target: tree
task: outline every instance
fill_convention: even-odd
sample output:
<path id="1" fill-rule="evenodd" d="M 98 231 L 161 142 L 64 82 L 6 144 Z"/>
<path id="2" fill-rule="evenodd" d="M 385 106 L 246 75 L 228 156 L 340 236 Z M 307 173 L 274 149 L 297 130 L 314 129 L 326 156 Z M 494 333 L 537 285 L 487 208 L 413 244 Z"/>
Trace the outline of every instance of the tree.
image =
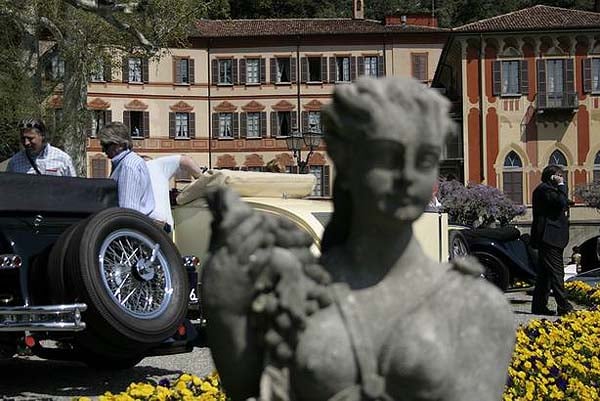
<path id="1" fill-rule="evenodd" d="M 183 46 L 194 21 L 210 11 L 210 2 L 201 0 L 0 0 L 0 22 L 4 22 L 0 43 L 2 47 L 0 55 L 9 54 L 0 67 L 0 83 L 1 105 L 6 107 L 0 116 L 0 142 L 12 147 L 14 142 L 8 138 L 16 136 L 15 124 L 18 119 L 27 115 L 50 116 L 48 100 L 52 94 L 60 94 L 62 99 L 62 114 L 59 124 L 55 127 L 53 141 L 60 143 L 71 156 L 80 175 L 86 175 L 86 129 L 91 118 L 87 109 L 87 86 L 91 74 L 100 62 L 106 61 L 118 68 L 119 60 L 109 56 L 116 54 L 135 54 L 145 58 L 157 58 L 163 56 L 168 47 Z M 53 76 L 47 73 L 53 59 L 56 66 L 64 64 L 64 73 Z M 14 86 L 23 83 L 23 88 Z"/>

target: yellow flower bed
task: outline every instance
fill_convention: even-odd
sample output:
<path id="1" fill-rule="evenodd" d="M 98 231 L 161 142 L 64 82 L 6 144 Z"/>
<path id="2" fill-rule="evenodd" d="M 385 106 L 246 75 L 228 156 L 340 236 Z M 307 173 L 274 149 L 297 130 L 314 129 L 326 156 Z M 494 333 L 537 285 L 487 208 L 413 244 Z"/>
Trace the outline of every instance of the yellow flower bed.
<path id="1" fill-rule="evenodd" d="M 594 309 L 572 313 L 554 322 L 545 319 L 532 321 L 518 329 L 515 349 L 509 369 L 508 381 L 503 397 L 504 401 L 513 400 L 558 400 L 589 401 L 600 400 L 600 310 Z M 600 289 L 578 282 L 566 284 L 570 297 L 580 304 L 595 305 L 600 304 Z"/>
<path id="2" fill-rule="evenodd" d="M 147 383 L 133 383 L 129 385 L 125 392 L 114 394 L 107 392 L 98 398 L 99 401 L 228 401 L 227 397 L 222 391 L 218 375 L 214 373 L 204 378 L 200 378 L 194 375 L 186 374 L 182 374 L 172 385 L 166 380 L 161 380 L 157 386 Z M 73 401 L 92 401 L 87 397 L 77 397 Z"/>

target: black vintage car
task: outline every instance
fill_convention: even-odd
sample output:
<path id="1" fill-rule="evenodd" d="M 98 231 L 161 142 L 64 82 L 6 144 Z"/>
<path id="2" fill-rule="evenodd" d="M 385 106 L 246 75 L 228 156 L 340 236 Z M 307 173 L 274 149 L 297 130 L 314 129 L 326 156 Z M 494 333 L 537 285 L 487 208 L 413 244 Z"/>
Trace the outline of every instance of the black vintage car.
<path id="1" fill-rule="evenodd" d="M 0 357 L 11 358 L 19 349 L 28 348 L 41 358 L 78 360 L 95 367 L 118 368 L 133 366 L 146 356 L 187 352 L 191 351 L 197 335 L 196 329 L 186 318 L 190 290 L 188 276 L 180 254 L 168 236 L 147 217 L 133 210 L 118 208 L 116 185 L 112 180 L 0 173 Z"/>

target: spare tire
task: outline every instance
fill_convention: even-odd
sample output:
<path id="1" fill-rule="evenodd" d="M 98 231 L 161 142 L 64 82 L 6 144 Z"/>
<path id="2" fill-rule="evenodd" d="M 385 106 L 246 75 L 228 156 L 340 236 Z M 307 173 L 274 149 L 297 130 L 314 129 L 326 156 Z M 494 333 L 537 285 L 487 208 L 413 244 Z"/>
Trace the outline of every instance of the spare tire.
<path id="1" fill-rule="evenodd" d="M 119 349 L 138 355 L 141 350 L 159 343 L 173 335 L 186 315 L 188 298 L 188 278 L 180 254 L 168 236 L 144 215 L 131 209 L 111 208 L 93 215 L 86 224 L 79 225 L 73 234 L 66 256 L 66 282 L 75 293 L 74 301 L 87 303 L 88 309 L 82 316 L 87 325 L 87 329 L 78 334 L 78 341 L 88 349 L 97 343 L 100 349 L 106 347 Z"/>

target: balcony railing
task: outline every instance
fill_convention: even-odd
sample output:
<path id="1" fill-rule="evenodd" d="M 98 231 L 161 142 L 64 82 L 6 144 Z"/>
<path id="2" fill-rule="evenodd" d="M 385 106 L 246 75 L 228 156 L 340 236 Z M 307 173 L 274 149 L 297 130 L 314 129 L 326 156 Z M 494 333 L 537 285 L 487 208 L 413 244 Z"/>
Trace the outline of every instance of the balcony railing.
<path id="1" fill-rule="evenodd" d="M 542 112 L 546 110 L 574 110 L 578 108 L 579 104 L 577 94 L 576 92 L 552 92 L 548 93 L 538 92 L 536 99 L 537 99 L 537 108 L 538 112 Z"/>

